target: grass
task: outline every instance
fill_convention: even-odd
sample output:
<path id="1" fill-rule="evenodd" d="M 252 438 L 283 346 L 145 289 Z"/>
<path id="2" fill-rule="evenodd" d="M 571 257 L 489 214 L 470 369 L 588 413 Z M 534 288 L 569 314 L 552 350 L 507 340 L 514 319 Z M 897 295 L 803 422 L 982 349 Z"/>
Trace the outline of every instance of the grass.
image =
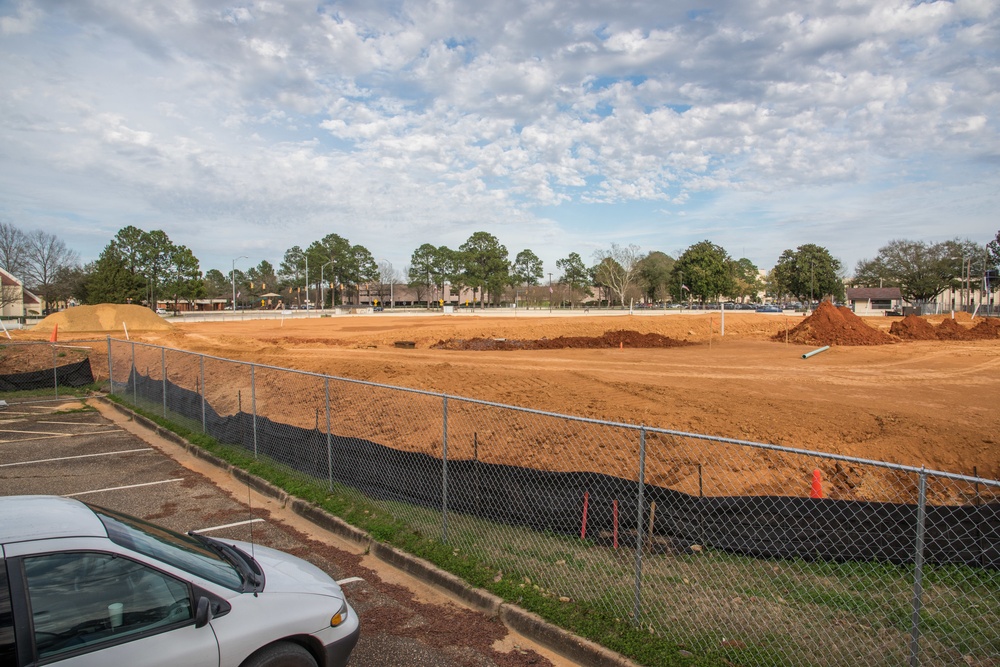
<path id="1" fill-rule="evenodd" d="M 361 528 L 378 540 L 412 553 L 564 628 L 649 666 L 712 665 L 897 665 L 907 660 L 912 610 L 913 567 L 883 563 L 756 559 L 708 549 L 691 553 L 642 553 L 640 614 L 634 618 L 636 567 L 635 549 L 614 549 L 588 541 L 449 512 L 446 544 L 439 510 L 391 501 L 372 500 L 351 487 L 319 480 L 202 435 L 200 421 L 162 419 L 162 405 L 151 403 L 136 410 L 207 451 Z M 920 647 L 922 664 L 958 665 L 995 660 L 1000 653 L 1000 572 L 953 565 L 925 565 Z"/>
<path id="2" fill-rule="evenodd" d="M 57 399 L 56 392 L 52 387 L 42 389 L 26 390 L 3 392 L 0 396 L 9 403 L 21 402 L 25 402 L 25 399 L 40 398 Z M 96 383 L 77 387 L 69 387 L 60 385 L 58 388 L 58 398 L 84 398 L 94 393 L 101 391 L 102 387 L 101 383 Z"/>

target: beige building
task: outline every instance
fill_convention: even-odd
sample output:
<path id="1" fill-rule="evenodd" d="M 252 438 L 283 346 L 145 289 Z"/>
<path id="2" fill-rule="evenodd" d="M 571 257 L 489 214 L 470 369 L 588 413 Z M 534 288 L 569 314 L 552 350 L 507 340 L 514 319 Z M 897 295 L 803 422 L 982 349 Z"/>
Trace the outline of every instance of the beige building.
<path id="1" fill-rule="evenodd" d="M 43 307 L 39 297 L 23 287 L 22 283 L 6 270 L 0 269 L 0 317 L 9 318 L 40 317 L 42 313 Z"/>
<path id="2" fill-rule="evenodd" d="M 855 314 L 862 315 L 883 315 L 889 312 L 901 313 L 904 299 L 898 287 L 888 288 L 846 288 L 846 297 L 848 305 Z"/>

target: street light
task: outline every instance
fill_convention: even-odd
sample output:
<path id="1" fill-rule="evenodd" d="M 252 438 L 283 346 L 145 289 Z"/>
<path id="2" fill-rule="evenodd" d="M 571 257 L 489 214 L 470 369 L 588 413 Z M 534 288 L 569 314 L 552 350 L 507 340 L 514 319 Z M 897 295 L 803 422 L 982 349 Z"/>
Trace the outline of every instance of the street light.
<path id="1" fill-rule="evenodd" d="M 335 262 L 332 260 L 321 266 L 321 279 L 320 283 L 321 289 L 321 310 L 325 310 L 325 302 L 324 279 L 324 272 L 325 266 L 329 265 Z"/>
<path id="2" fill-rule="evenodd" d="M 235 315 L 236 307 L 236 298 L 235 275 L 235 262 L 239 259 L 244 259 L 249 258 L 246 256 L 240 256 L 232 260 L 232 269 L 231 273 L 232 283 L 232 307 Z"/>

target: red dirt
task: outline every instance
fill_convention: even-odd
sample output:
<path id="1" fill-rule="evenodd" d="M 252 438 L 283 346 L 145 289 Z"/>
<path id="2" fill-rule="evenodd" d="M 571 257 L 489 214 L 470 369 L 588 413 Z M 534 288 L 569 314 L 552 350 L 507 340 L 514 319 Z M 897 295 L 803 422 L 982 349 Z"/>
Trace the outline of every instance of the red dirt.
<path id="1" fill-rule="evenodd" d="M 890 333 L 904 340 L 946 340 L 950 341 L 989 340 L 1000 338 L 1000 320 L 993 318 L 980 319 L 974 327 L 967 327 L 960 323 L 958 319 L 945 318 L 936 326 L 930 323 L 927 319 L 913 315 L 909 315 L 899 321 L 893 322 L 890 328 Z M 963 321 L 969 321 L 966 316 Z"/>
<path id="2" fill-rule="evenodd" d="M 934 326 L 930 324 L 927 320 L 915 315 L 910 314 L 898 321 L 892 323 L 890 329 L 890 334 L 897 336 L 902 339 L 907 340 L 937 340 L 938 336 Z"/>
<path id="3" fill-rule="evenodd" d="M 581 336 L 548 338 L 530 340 L 473 338 L 469 339 L 454 339 L 442 340 L 430 347 L 433 349 L 462 350 L 537 350 L 576 349 L 641 349 L 678 347 L 694 344 L 678 340 L 655 333 L 642 333 L 628 330 L 606 331 L 602 336 L 586 337 Z"/>
<path id="4" fill-rule="evenodd" d="M 53 345 L 0 345 L 0 375 L 4 375 L 43 370 L 51 370 L 54 366 L 62 366 L 82 361 L 89 356 L 89 350 L 56 345 L 53 349 Z"/>
<path id="5" fill-rule="evenodd" d="M 813 314 L 808 317 L 788 333 L 788 340 L 795 343 L 813 345 L 829 345 L 858 346 L 891 344 L 898 341 L 895 337 L 868 326 L 865 321 L 846 308 L 834 306 L 831 302 L 822 302 Z M 784 340 L 784 334 L 777 334 L 771 339 L 779 342 Z"/>
<path id="6" fill-rule="evenodd" d="M 984 318 L 979 321 L 970 331 L 977 340 L 988 340 L 1000 338 L 1000 318 Z"/>
<path id="7" fill-rule="evenodd" d="M 945 319 L 936 328 L 936 332 L 938 340 L 971 340 L 973 336 L 970 336 L 969 330 L 961 325 L 955 319 Z"/>
<path id="8" fill-rule="evenodd" d="M 785 327 L 805 323 L 804 318 L 752 313 L 726 313 L 723 338 L 719 313 L 607 315 L 571 311 L 564 313 L 491 313 L 484 315 L 380 314 L 178 324 L 163 332 L 145 332 L 132 339 L 221 357 L 578 416 L 823 451 L 920 467 L 1000 479 L 1000 337 L 973 341 L 912 341 L 893 345 L 839 346 L 804 362 L 804 345 L 783 345 Z M 650 434 L 646 472 L 650 482 L 697 494 L 703 467 L 705 494 L 808 494 L 813 468 L 822 468 L 824 491 L 832 497 L 914 502 L 914 479 L 863 467 Z M 449 448 L 458 459 L 474 457 L 473 442 L 478 442 L 480 460 L 558 470 L 587 470 L 627 477 L 634 475 L 634 454 L 612 430 L 542 419 L 545 424 L 504 413 L 465 417 L 457 401 L 450 405 Z M 396 448 L 429 452 L 441 432 L 440 409 L 427 396 L 360 389 L 341 398 L 334 425 Z M 325 400 L 323 385 L 311 376 L 257 372 L 257 412 L 281 422 L 313 429 Z M 516 351 L 434 350 L 433 343 L 451 339 L 555 340 L 561 337 L 599 338 L 616 329 L 658 335 L 694 345 L 668 349 L 619 348 L 614 338 L 610 349 L 548 349 Z M 223 415 L 238 411 L 240 390 L 246 411 L 251 382 L 246 367 L 207 360 L 205 373 L 209 403 Z M 198 363 L 182 368 L 168 351 L 169 380 L 194 390 L 199 386 Z M 159 378 L 160 352 L 137 348 L 137 367 Z M 862 326 L 887 337 L 892 317 L 863 319 Z M 102 344 L 90 358 L 96 375 L 107 372 L 107 353 Z M 935 484 L 933 493 L 955 497 L 960 487 Z M 47 340 L 48 332 L 23 330 L 14 337 Z M 395 348 L 398 340 L 414 341 L 414 349 Z"/>

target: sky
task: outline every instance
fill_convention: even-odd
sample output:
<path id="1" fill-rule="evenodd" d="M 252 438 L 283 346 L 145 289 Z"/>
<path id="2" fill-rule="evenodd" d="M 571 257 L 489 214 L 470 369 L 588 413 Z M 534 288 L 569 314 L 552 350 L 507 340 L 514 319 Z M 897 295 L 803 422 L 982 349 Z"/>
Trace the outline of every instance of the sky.
<path id="1" fill-rule="evenodd" d="M 993 0 L 942 2 L 741 0 L 687 3 L 652 0 L 389 0 L 220 2 L 212 0 L 0 0 L 0 219 L 24 230 L 45 229 L 92 262 L 122 226 L 162 230 L 200 258 L 202 271 L 280 262 L 285 251 L 337 233 L 403 272 L 421 243 L 457 248 L 477 230 L 494 234 L 513 256 L 530 248 L 557 277 L 556 261 L 576 251 L 588 265 L 614 244 L 675 255 L 705 239 L 768 270 L 784 250 L 816 242 L 842 262 L 847 274 L 891 239 L 990 241 L 1000 228 L 1000 4 Z"/>

